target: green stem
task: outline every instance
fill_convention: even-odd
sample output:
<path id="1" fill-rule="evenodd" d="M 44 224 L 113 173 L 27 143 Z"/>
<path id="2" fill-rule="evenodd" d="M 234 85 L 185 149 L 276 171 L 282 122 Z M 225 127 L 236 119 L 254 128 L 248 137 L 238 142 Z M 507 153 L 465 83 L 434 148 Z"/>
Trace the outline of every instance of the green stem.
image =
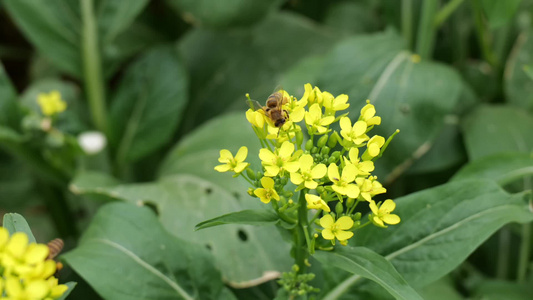
<path id="1" fill-rule="evenodd" d="M 510 243 L 511 234 L 509 229 L 505 227 L 500 230 L 499 237 L 498 254 L 497 261 L 496 278 L 501 279 L 505 279 L 507 276 L 509 268 Z"/>
<path id="2" fill-rule="evenodd" d="M 494 54 L 491 48 L 489 39 L 490 33 L 486 24 L 484 20 L 483 15 L 482 8 L 479 0 L 470 0 L 474 11 L 474 16 L 476 31 L 478 37 L 479 45 L 481 49 L 483 57 L 492 67 L 497 67 L 498 63 Z"/>
<path id="3" fill-rule="evenodd" d="M 52 186 L 41 180 L 36 180 L 37 186 L 49 212 L 56 228 L 61 237 L 77 237 L 78 234 L 73 215 L 72 210 L 65 196 L 64 189 L 56 186 Z"/>
<path id="4" fill-rule="evenodd" d="M 413 10 L 412 5 L 412 0 L 404 0 L 402 1 L 401 12 L 402 30 L 402 34 L 407 43 L 409 49 L 412 49 L 411 48 L 413 44 L 413 18 L 412 14 Z"/>
<path id="5" fill-rule="evenodd" d="M 299 268 L 298 273 L 303 274 L 306 272 L 307 266 L 306 262 L 308 258 L 309 254 L 306 244 L 307 241 L 308 243 L 309 233 L 304 232 L 308 229 L 307 207 L 305 201 L 305 197 L 306 189 L 300 191 L 300 194 L 298 202 L 298 226 L 293 230 L 295 245 L 293 245 L 295 261 Z"/>
<path id="6" fill-rule="evenodd" d="M 520 248 L 518 266 L 517 279 L 519 283 L 524 283 L 526 278 L 528 266 L 529 266 L 529 261 L 531 237 L 531 223 L 527 223 L 522 225 L 522 238 Z"/>
<path id="7" fill-rule="evenodd" d="M 98 46 L 98 36 L 94 13 L 92 0 L 80 0 L 81 14 L 83 24 L 82 29 L 82 58 L 87 96 L 94 125 L 99 130 L 107 134 L 108 132 L 107 116 L 103 83 L 102 66 L 100 55 L 100 50 Z"/>
<path id="8" fill-rule="evenodd" d="M 430 58 L 433 51 L 434 43 L 436 32 L 436 28 L 433 26 L 435 18 L 436 11 L 438 7 L 438 0 L 424 0 L 422 6 L 421 16 L 418 29 L 416 48 L 416 52 L 424 59 Z"/>
<path id="9" fill-rule="evenodd" d="M 439 10 L 435 17 L 434 21 L 434 25 L 435 29 L 437 29 L 441 27 L 441 26 L 454 11 L 462 4 L 464 0 L 451 0 L 445 4 L 443 8 Z"/>

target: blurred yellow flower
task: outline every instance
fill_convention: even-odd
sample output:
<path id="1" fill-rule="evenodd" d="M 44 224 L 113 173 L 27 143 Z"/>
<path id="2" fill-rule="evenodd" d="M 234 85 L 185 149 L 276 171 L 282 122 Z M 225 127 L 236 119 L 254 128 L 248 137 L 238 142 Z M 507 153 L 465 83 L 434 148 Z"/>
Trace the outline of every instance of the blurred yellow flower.
<path id="1" fill-rule="evenodd" d="M 364 121 L 359 121 L 355 122 L 352 127 L 351 120 L 347 117 L 342 117 L 340 120 L 340 125 L 341 129 L 340 133 L 343 138 L 348 141 L 357 145 L 362 144 L 370 138 L 366 134 L 367 127 L 367 123 Z"/>
<path id="2" fill-rule="evenodd" d="M 308 112 L 305 113 L 305 121 L 307 125 L 311 126 L 315 133 L 321 134 L 325 133 L 328 129 L 324 126 L 329 126 L 335 120 L 335 116 L 328 116 L 322 117 L 322 110 L 319 105 L 320 104 L 315 103 L 310 107 Z"/>
<path id="3" fill-rule="evenodd" d="M 292 155 L 294 151 L 295 145 L 288 141 L 285 141 L 281 146 L 275 153 L 265 148 L 260 149 L 259 156 L 265 169 L 264 175 L 270 177 L 276 176 L 286 170 L 291 173 L 298 171 L 299 167 L 299 162 L 295 161 L 295 157 Z"/>
<path id="4" fill-rule="evenodd" d="M 375 125 L 380 125 L 381 123 L 381 117 L 377 116 L 375 116 L 376 112 L 374 105 L 370 104 L 370 100 L 367 100 L 367 104 L 362 108 L 360 114 L 361 112 L 360 120 L 366 122 L 368 127 Z"/>
<path id="5" fill-rule="evenodd" d="M 64 111 L 68 105 L 61 98 L 61 94 L 57 91 L 54 90 L 47 94 L 46 93 L 42 93 L 38 95 L 37 101 L 41 109 L 43 114 L 47 116 L 51 116 Z"/>
<path id="6" fill-rule="evenodd" d="M 339 174 L 339 170 L 337 164 L 331 163 L 328 168 L 328 175 L 329 179 L 333 182 L 332 188 L 334 191 L 347 196 L 350 198 L 357 198 L 359 195 L 359 189 L 357 185 L 350 183 L 353 182 L 357 174 L 357 170 L 355 166 L 351 164 L 347 164 L 342 171 L 342 175 Z"/>
<path id="7" fill-rule="evenodd" d="M 273 199 L 277 201 L 281 200 L 278 194 L 274 188 L 275 183 L 273 179 L 269 177 L 263 177 L 261 180 L 261 184 L 264 188 L 258 188 L 254 190 L 254 194 L 264 203 L 268 203 Z"/>
<path id="8" fill-rule="evenodd" d="M 385 143 L 385 138 L 378 135 L 375 135 L 368 141 L 367 146 L 367 150 L 363 153 L 362 158 L 364 160 L 370 160 L 377 156 L 378 156 L 381 151 L 381 146 L 382 148 Z"/>
<path id="9" fill-rule="evenodd" d="M 326 202 L 319 196 L 311 194 L 307 194 L 306 193 L 305 198 L 307 202 L 307 208 L 312 209 L 320 209 L 326 212 L 330 212 L 330 209 Z"/>
<path id="10" fill-rule="evenodd" d="M 315 189 L 319 184 L 313 180 L 316 179 L 320 179 L 324 177 L 327 173 L 327 169 L 326 165 L 322 164 L 314 165 L 314 161 L 312 156 L 308 154 L 303 154 L 299 159 L 299 172 L 290 173 L 290 178 L 293 183 L 297 185 L 301 184 L 303 182 L 305 187 L 309 189 Z"/>
<path id="11" fill-rule="evenodd" d="M 342 94 L 336 97 L 327 92 L 323 92 L 323 105 L 325 109 L 325 114 L 328 116 L 334 116 L 337 111 L 346 110 L 349 106 L 348 102 L 347 104 L 348 99 L 348 95 L 344 94 Z"/>
<path id="12" fill-rule="evenodd" d="M 371 201 L 373 196 L 387 192 L 386 191 L 386 190 L 382 185 L 381 183 L 377 181 L 377 177 L 373 176 L 369 176 L 368 178 L 364 178 L 360 177 L 355 179 L 355 181 L 360 191 L 360 196 L 365 200 L 370 202 Z"/>
<path id="13" fill-rule="evenodd" d="M 359 154 L 359 149 L 357 148 L 351 148 L 348 155 L 349 159 L 349 161 L 345 156 L 345 160 L 346 164 L 352 163 L 356 168 L 357 170 L 357 176 L 364 175 L 369 175 L 374 169 L 374 163 L 371 161 L 360 161 Z"/>

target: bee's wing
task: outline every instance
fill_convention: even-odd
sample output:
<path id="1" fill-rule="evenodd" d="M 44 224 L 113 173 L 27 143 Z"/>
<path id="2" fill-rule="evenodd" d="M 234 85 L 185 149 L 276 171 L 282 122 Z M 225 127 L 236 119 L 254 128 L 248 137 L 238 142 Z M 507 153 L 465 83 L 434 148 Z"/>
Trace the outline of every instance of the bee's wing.
<path id="1" fill-rule="evenodd" d="M 257 101 L 248 99 L 247 101 L 246 99 L 246 101 L 252 110 L 256 111 L 257 110 L 262 110 L 263 106 Z"/>

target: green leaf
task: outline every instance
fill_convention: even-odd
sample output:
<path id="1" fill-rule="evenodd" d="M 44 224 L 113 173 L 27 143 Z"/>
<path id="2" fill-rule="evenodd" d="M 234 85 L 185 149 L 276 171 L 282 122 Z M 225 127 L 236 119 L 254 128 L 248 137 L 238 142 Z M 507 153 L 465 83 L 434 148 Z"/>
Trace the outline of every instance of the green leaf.
<path id="1" fill-rule="evenodd" d="M 531 135 L 530 128 L 533 128 L 533 117 L 523 110 L 508 106 L 494 106 L 484 105 L 479 107 L 468 115 L 463 122 L 462 127 L 464 134 L 464 138 L 468 154 L 471 160 L 476 160 L 489 155 L 505 152 L 517 152 L 528 153 L 532 151 L 533 147 L 533 135 Z"/>
<path id="2" fill-rule="evenodd" d="M 112 127 L 112 144 L 117 152 L 117 160 L 121 163 L 131 162 L 139 159 L 153 152 L 168 142 L 177 126 L 188 99 L 187 95 L 188 85 L 187 75 L 181 61 L 173 48 L 167 47 L 161 47 L 149 51 L 128 68 L 113 98 L 110 114 L 110 119 Z"/>
<path id="3" fill-rule="evenodd" d="M 32 233 L 31 229 L 28 224 L 24 217 L 19 214 L 15 213 L 6 213 L 3 217 L 3 221 L 2 226 L 8 230 L 11 235 L 17 232 L 23 232 L 28 236 L 29 242 L 34 243 L 36 242 L 35 238 Z"/>
<path id="4" fill-rule="evenodd" d="M 416 62 L 406 47 L 403 38 L 392 32 L 356 36 L 339 42 L 325 59 L 324 66 L 318 81 L 319 88 L 335 94 L 348 94 L 350 98 L 349 112 L 352 120 L 356 120 L 367 98 L 376 106 L 377 113 L 382 119 L 381 125 L 375 127 L 371 133 L 387 137 L 397 129 L 401 129 L 399 134 L 386 149 L 390 155 L 384 155 L 380 160 L 380 164 L 383 168 L 378 171 L 378 177 L 382 177 L 396 167 L 406 162 L 420 157 L 420 152 L 431 147 L 444 125 L 446 116 L 452 114 L 463 90 L 463 84 L 458 74 L 448 66 L 429 61 Z"/>
<path id="5" fill-rule="evenodd" d="M 17 128 L 19 120 L 19 115 L 16 98 L 17 96 L 16 91 L 9 78 L 2 64 L 0 62 L 0 125 L 5 125 L 9 126 L 13 128 Z"/>
<path id="6" fill-rule="evenodd" d="M 102 44 L 105 45 L 111 42 L 122 32 L 128 28 L 135 18 L 144 8 L 148 4 L 149 0 L 131 0 L 127 1 L 117 0 L 105 0 L 107 1 L 102 1 L 98 8 L 97 16 L 99 32 Z"/>
<path id="7" fill-rule="evenodd" d="M 61 297 L 57 298 L 57 300 L 65 300 L 73 290 L 77 284 L 76 282 L 68 282 L 64 284 L 67 285 L 68 289 Z"/>
<path id="8" fill-rule="evenodd" d="M 237 212 L 227 214 L 204 221 L 199 223 L 195 226 L 195 230 L 198 230 L 221 225 L 230 224 L 239 224 L 259 226 L 262 225 L 274 225 L 279 221 L 279 217 L 271 211 L 262 209 L 260 210 L 245 210 Z"/>
<path id="9" fill-rule="evenodd" d="M 40 1 L 24 0 L 5 0 L 5 7 L 18 26 L 34 46 L 55 65 L 63 71 L 77 78 L 83 78 L 81 58 L 81 21 L 79 1 L 59 0 Z M 148 0 L 132 0 L 128 1 L 114 0 L 97 1 L 98 5 L 95 9 L 96 14 L 95 18 L 98 22 L 100 42 L 108 50 L 103 53 L 104 60 L 108 61 L 113 55 L 111 43 L 119 34 L 127 28 L 147 4 Z M 107 63 L 103 67 L 107 74 L 111 73 L 105 68 L 114 66 Z"/>
<path id="10" fill-rule="evenodd" d="M 330 27 L 348 34 L 355 34 L 376 31 L 379 27 L 378 16 L 372 11 L 368 5 L 363 3 L 339 2 L 340 3 L 335 3 L 330 6 L 324 18 L 324 24 Z"/>
<path id="11" fill-rule="evenodd" d="M 56 0 L 46 1 L 18 0 L 6 0 L 4 3 L 7 10 L 15 22 L 25 35 L 39 51 L 58 67 L 65 72 L 78 78 L 82 78 L 82 73 L 80 53 L 80 16 L 79 1 Z"/>
<path id="12" fill-rule="evenodd" d="M 484 280 L 477 286 L 473 296 L 477 299 L 483 299 L 494 300 L 498 299 L 513 300 L 525 300 L 530 299 L 532 294 L 533 290 L 530 283 L 525 282 L 521 284 L 520 283 L 500 280 Z"/>
<path id="13" fill-rule="evenodd" d="M 416 290 L 424 299 L 439 300 L 463 300 L 464 298 L 456 289 L 454 285 L 453 279 L 449 276 L 441 279 L 419 289 Z"/>
<path id="14" fill-rule="evenodd" d="M 417 293 L 402 277 L 396 270 L 393 265 L 382 256 L 369 249 L 362 247 L 341 247 L 332 252 L 319 251 L 313 256 L 323 264 L 330 266 L 334 266 L 354 274 L 354 276 L 367 278 L 377 283 L 385 289 L 397 299 L 422 299 Z M 339 294 L 330 293 L 321 299 L 327 300 L 338 299 Z M 355 282 L 357 279 L 353 279 Z"/>
<path id="15" fill-rule="evenodd" d="M 481 158 L 468 164 L 456 173 L 452 179 L 454 181 L 469 179 L 488 179 L 493 180 L 502 186 L 510 183 L 524 177 L 533 175 L 533 158 L 531 154 L 521 153 L 502 153 Z"/>
<path id="16" fill-rule="evenodd" d="M 522 0 L 508 0 L 504 1 L 496 0 L 482 0 L 481 3 L 484 11 L 485 11 L 489 24 L 492 29 L 500 27 L 506 25 L 510 23 Z"/>
<path id="17" fill-rule="evenodd" d="M 111 203 L 101 208 L 82 237 L 78 247 L 62 256 L 71 267 L 79 274 L 105 299 L 127 300 L 142 299 L 217 299 L 224 294 L 230 299 L 234 298 L 223 292 L 224 288 L 219 272 L 213 267 L 211 257 L 205 248 L 170 235 L 159 223 L 154 213 L 147 208 L 121 203 Z"/>
<path id="18" fill-rule="evenodd" d="M 251 97 L 263 103 L 279 84 L 278 77 L 307 56 L 321 54 L 328 50 L 337 39 L 335 35 L 320 29 L 317 25 L 299 15 L 287 13 L 276 13 L 270 15 L 255 26 L 246 30 L 232 31 L 214 31 L 203 29 L 194 30 L 180 40 L 179 47 L 191 75 L 191 101 L 186 114 L 185 127 L 181 129 L 185 132 L 200 123 L 228 111 L 243 110 L 247 108 L 245 94 L 249 92 Z"/>
<path id="19" fill-rule="evenodd" d="M 530 112 L 533 112 L 533 88 L 532 79 L 524 69 L 526 65 L 533 66 L 533 58 L 531 54 L 533 51 L 533 29 L 520 34 L 517 39 L 512 51 L 509 56 L 505 67 L 504 78 L 504 92 L 508 101 L 513 104 L 526 109 Z"/>
<path id="20" fill-rule="evenodd" d="M 384 229 L 373 226 L 366 227 L 358 231 L 354 244 L 363 245 L 386 257 L 413 287 L 421 287 L 436 280 L 451 271 L 463 261 L 482 243 L 491 235 L 505 224 L 512 222 L 526 223 L 533 220 L 533 215 L 528 209 L 521 195 L 511 195 L 505 192 L 495 183 L 489 180 L 465 180 L 450 183 L 396 199 L 397 207 L 394 213 L 401 217 L 401 223 Z M 351 282 L 352 278 L 347 278 L 344 283 Z"/>
<path id="21" fill-rule="evenodd" d="M 19 143 L 23 141 L 23 136 L 18 133 L 10 128 L 2 126 L 0 126 L 0 142 L 15 143 Z"/>
<path id="22" fill-rule="evenodd" d="M 248 25 L 256 22 L 264 17 L 267 13 L 280 6 L 283 2 L 279 0 L 241 0 L 226 2 L 222 2 L 215 0 L 167 0 L 169 6 L 177 11 L 188 22 L 200 27 L 214 27 L 218 28 L 223 27 Z"/>

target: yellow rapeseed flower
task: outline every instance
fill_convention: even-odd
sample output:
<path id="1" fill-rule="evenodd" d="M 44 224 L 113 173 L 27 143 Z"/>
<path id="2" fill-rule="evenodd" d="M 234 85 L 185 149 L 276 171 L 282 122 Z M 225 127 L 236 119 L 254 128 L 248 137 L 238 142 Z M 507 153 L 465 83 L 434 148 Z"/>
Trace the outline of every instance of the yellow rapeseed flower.
<path id="1" fill-rule="evenodd" d="M 295 161 L 297 157 L 293 157 L 293 153 L 295 148 L 294 144 L 286 140 L 281 146 L 275 153 L 265 148 L 260 149 L 259 156 L 265 169 L 264 175 L 270 177 L 276 176 L 281 173 L 285 171 L 292 173 L 298 171 L 299 167 L 299 162 Z"/>
<path id="2" fill-rule="evenodd" d="M 342 175 L 339 175 L 338 165 L 331 163 L 328 168 L 328 175 L 329 179 L 333 182 L 332 188 L 334 191 L 347 196 L 350 198 L 357 198 L 359 195 L 359 189 L 357 185 L 350 183 L 353 182 L 357 174 L 357 170 L 355 166 L 351 164 L 347 164 L 342 171 Z"/>
<path id="3" fill-rule="evenodd" d="M 253 126 L 261 129 L 264 127 L 265 121 L 265 114 L 259 110 L 256 110 L 248 109 L 245 114 L 247 119 Z"/>
<path id="4" fill-rule="evenodd" d="M 349 152 L 349 161 L 345 156 L 345 160 L 346 164 L 350 163 L 354 165 L 356 167 L 357 171 L 357 176 L 364 175 L 369 175 L 374 169 L 374 163 L 371 161 L 360 161 L 359 154 L 359 149 L 357 148 L 351 148 Z"/>
<path id="5" fill-rule="evenodd" d="M 380 125 L 381 123 L 381 117 L 377 116 L 375 116 L 376 112 L 374 105 L 370 104 L 370 100 L 367 100 L 367 104 L 361 109 L 360 114 L 360 120 L 366 122 L 368 127 L 375 125 Z"/>
<path id="6" fill-rule="evenodd" d="M 350 217 L 346 216 L 340 217 L 336 222 L 330 214 L 323 216 L 320 220 L 320 224 L 323 228 L 322 233 L 323 238 L 329 240 L 334 240 L 335 238 L 342 243 L 349 239 L 353 236 L 353 232 L 345 230 L 350 230 L 354 223 Z"/>
<path id="7" fill-rule="evenodd" d="M 360 177 L 355 179 L 355 181 L 360 191 L 360 196 L 365 200 L 370 202 L 371 201 L 373 196 L 387 192 L 386 191 L 386 190 L 382 185 L 381 183 L 377 181 L 377 177 L 373 176 L 369 176 L 368 178 L 364 178 Z"/>
<path id="8" fill-rule="evenodd" d="M 224 149 L 220 150 L 220 156 L 218 160 L 223 165 L 217 165 L 214 169 L 219 172 L 226 172 L 231 170 L 238 174 L 245 170 L 250 164 L 243 161 L 247 158 L 248 151 L 247 147 L 244 146 L 239 149 L 237 153 L 234 158 L 229 150 Z"/>
<path id="9" fill-rule="evenodd" d="M 61 98 L 61 94 L 55 90 L 47 94 L 46 93 L 42 93 L 38 95 L 37 101 L 41 109 L 43 114 L 47 116 L 51 116 L 62 112 L 66 109 L 67 105 Z"/>
<path id="10" fill-rule="evenodd" d="M 320 179 L 324 177 L 327 173 L 327 169 L 326 165 L 322 164 L 314 165 L 314 161 L 312 156 L 308 154 L 305 154 L 300 157 L 299 161 L 299 172 L 294 172 L 290 174 L 290 178 L 293 183 L 297 185 L 301 184 L 303 182 L 305 187 L 309 189 L 316 189 L 319 184 L 313 180 L 316 179 Z"/>
<path id="11" fill-rule="evenodd" d="M 369 205 L 372 212 L 370 218 L 373 222 L 375 224 L 380 227 L 388 227 L 384 223 L 392 225 L 398 224 L 401 220 L 399 216 L 390 213 L 395 209 L 396 205 L 390 198 L 384 202 L 378 207 L 375 202 L 371 200 Z"/>
<path id="12" fill-rule="evenodd" d="M 315 103 L 310 107 L 308 112 L 305 113 L 305 121 L 307 125 L 311 126 L 313 133 L 324 134 L 328 129 L 324 126 L 329 126 L 335 120 L 335 116 L 324 116 L 324 118 L 322 114 L 322 110 L 319 105 L 320 104 Z"/>
<path id="13" fill-rule="evenodd" d="M 261 180 L 261 184 L 264 188 L 258 188 L 254 190 L 254 194 L 264 203 L 268 203 L 273 199 L 277 201 L 281 200 L 278 194 L 274 188 L 275 183 L 273 179 L 269 177 L 263 177 Z"/>
<path id="14" fill-rule="evenodd" d="M 348 99 L 348 95 L 344 94 L 338 95 L 340 96 L 335 97 L 331 94 L 327 92 L 323 92 L 323 105 L 325 109 L 325 115 L 330 116 L 334 116 L 337 111 L 345 110 L 346 109 L 350 106 L 348 102 L 347 104 Z"/>
<path id="15" fill-rule="evenodd" d="M 382 148 L 385 143 L 385 138 L 381 136 L 377 135 L 375 135 L 368 141 L 367 146 L 367 150 L 363 153 L 362 158 L 364 160 L 370 160 L 377 156 L 378 156 L 381 151 L 381 146 Z"/>
<path id="16" fill-rule="evenodd" d="M 370 138 L 366 135 L 367 127 L 367 123 L 364 121 L 359 121 L 355 122 L 352 127 L 351 120 L 347 117 L 342 117 L 340 120 L 340 125 L 341 129 L 340 133 L 343 138 L 347 141 L 353 143 L 357 145 L 362 144 Z"/>
<path id="17" fill-rule="evenodd" d="M 307 208 L 310 209 L 321 209 L 326 212 L 330 212 L 330 209 L 326 202 L 319 196 L 311 194 L 307 194 L 306 193 L 305 198 L 307 202 Z"/>

